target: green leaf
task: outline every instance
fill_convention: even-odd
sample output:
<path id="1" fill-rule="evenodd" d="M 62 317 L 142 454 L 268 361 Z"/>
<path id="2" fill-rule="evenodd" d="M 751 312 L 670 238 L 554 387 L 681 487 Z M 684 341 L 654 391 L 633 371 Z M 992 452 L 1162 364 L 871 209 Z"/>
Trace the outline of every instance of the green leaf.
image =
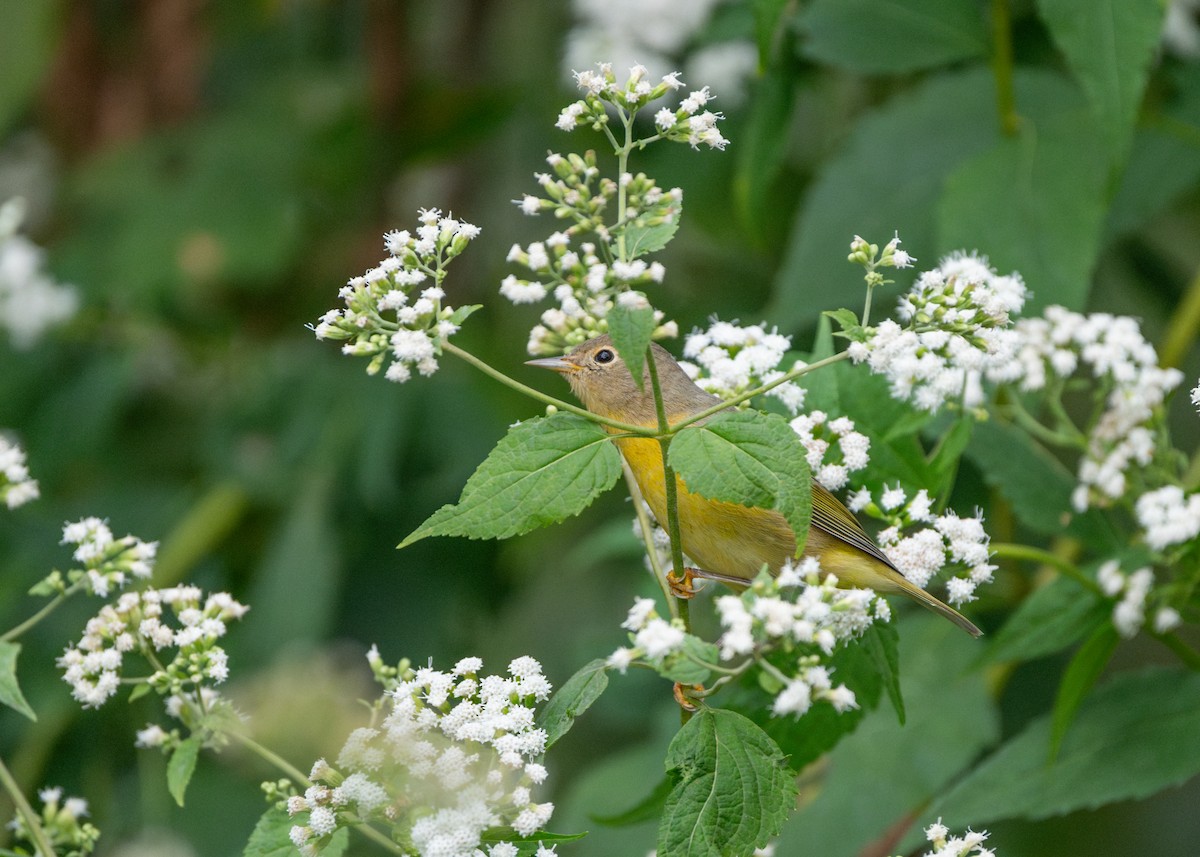
<path id="1" fill-rule="evenodd" d="M 635 308 L 626 307 L 619 304 L 609 312 L 607 317 L 609 333 L 617 350 L 631 374 L 638 389 L 642 389 L 644 380 L 645 355 L 655 328 L 654 309 L 648 305 Z"/>
<path id="2" fill-rule="evenodd" d="M 181 808 L 184 804 L 184 799 L 187 788 L 195 769 L 202 741 L 199 736 L 194 735 L 181 742 L 171 755 L 167 767 L 167 782 L 169 792 Z"/>
<path id="3" fill-rule="evenodd" d="M 721 857 L 732 854 L 748 854 L 777 833 L 794 805 L 796 794 L 795 778 L 778 746 L 754 722 L 735 712 L 703 707 L 683 726 L 668 749 L 665 768 L 679 778 L 664 807 L 657 840 L 658 853 L 675 857 Z"/>
<path id="4" fill-rule="evenodd" d="M 148 694 L 152 690 L 149 684 L 145 682 L 142 682 L 135 685 L 128 696 L 128 702 L 133 702 Z"/>
<path id="5" fill-rule="evenodd" d="M 676 208 L 674 217 L 668 221 L 649 226 L 634 222 L 629 224 L 624 233 L 626 253 L 629 260 L 663 249 L 671 240 L 679 227 L 682 203 L 678 203 Z"/>
<path id="6" fill-rule="evenodd" d="M 792 527 L 798 547 L 806 540 L 811 516 L 811 481 L 804 448 L 796 434 L 782 417 L 753 410 L 717 414 L 704 424 L 682 429 L 671 442 L 667 459 L 690 491 L 715 500 L 780 511 Z"/>
<path id="7" fill-rule="evenodd" d="M 4 641 L 0 643 L 0 703 L 14 709 L 33 721 L 37 721 L 37 716 L 24 697 L 20 689 L 16 674 L 17 660 L 21 647 L 19 643 Z"/>
<path id="8" fill-rule="evenodd" d="M 1078 642 L 1109 613 L 1109 607 L 1099 597 L 1076 582 L 1064 577 L 1058 577 L 1025 598 L 993 639 L 985 652 L 985 657 L 992 662 L 1027 661 L 1059 652 Z"/>
<path id="9" fill-rule="evenodd" d="M 860 642 L 883 678 L 883 686 L 895 710 L 900 726 L 906 723 L 906 712 L 901 688 L 899 664 L 899 637 L 895 628 L 891 623 L 883 624 L 875 623 L 868 628 Z"/>
<path id="10" fill-rule="evenodd" d="M 853 339 L 861 337 L 862 328 L 856 313 L 846 308 L 836 310 L 825 311 L 821 314 L 827 317 L 839 325 L 839 332 L 832 335 Z"/>
<path id="11" fill-rule="evenodd" d="M 537 723 L 547 733 L 546 746 L 550 747 L 572 727 L 574 720 L 591 706 L 607 687 L 609 681 L 605 659 L 595 659 L 576 672 L 550 699 L 540 713 Z"/>
<path id="12" fill-rule="evenodd" d="M 292 818 L 285 809 L 272 807 L 260 817 L 243 851 L 242 857 L 294 857 L 298 853 L 289 836 L 291 828 L 304 820 L 300 815 Z M 335 832 L 326 846 L 320 850 L 321 857 L 340 857 L 348 846 L 349 840 L 348 829 L 342 828 Z"/>
<path id="13" fill-rule="evenodd" d="M 948 494 L 953 484 L 961 457 L 970 441 L 976 421 L 968 414 L 963 414 L 954 423 L 950 429 L 940 440 L 930 465 L 938 484 L 937 496 L 944 496 Z"/>
<path id="14" fill-rule="evenodd" d="M 473 538 L 506 538 L 557 522 L 580 512 L 617 481 L 621 474 L 620 455 L 601 426 L 573 414 L 561 413 L 531 419 L 512 427 L 467 482 L 457 505 L 445 505 L 399 544 L 401 548 L 427 536 L 446 535 Z"/>
<path id="15" fill-rule="evenodd" d="M 954 786 L 925 813 L 929 822 L 939 815 L 955 819 L 956 827 L 976 826 L 1010 818 L 1039 819 L 1116 802 L 1144 798 L 1168 787 L 1180 785 L 1200 771 L 1200 673 L 1158 668 L 1120 674 L 1100 687 L 1083 703 L 1053 765 L 1045 763 L 1051 728 L 1050 715 L 1038 718 Z"/>
<path id="16" fill-rule="evenodd" d="M 1120 638 L 1110 621 L 1105 620 L 1093 633 L 1072 659 L 1060 683 L 1052 714 L 1052 726 L 1048 756 L 1051 763 L 1055 760 L 1061 747 L 1062 742 L 1080 706 L 1111 659 Z"/>
<path id="17" fill-rule="evenodd" d="M 759 54 L 759 68 L 765 67 L 770 64 L 773 45 L 784 24 L 784 14 L 790 7 L 790 0 L 753 0 L 752 9 L 754 16 L 755 39 Z"/>
<path id="18" fill-rule="evenodd" d="M 481 843 L 485 845 L 507 842 L 517 847 L 518 857 L 534 857 L 539 848 L 543 844 L 550 846 L 561 843 L 577 841 L 585 837 L 587 833 L 569 834 L 560 834 L 540 830 L 528 836 L 521 836 L 511 828 L 490 828 L 482 833 L 480 837 Z"/>
<path id="19" fill-rule="evenodd" d="M 985 674 L 968 668 L 982 643 L 967 638 L 950 624 L 923 612 L 908 615 L 898 623 L 903 692 L 907 702 L 907 722 L 901 727 L 890 709 L 883 706 L 866 714 L 853 734 L 846 735 L 829 752 L 819 782 L 810 791 L 802 786 L 801 808 L 785 826 L 778 841 L 776 854 L 803 857 L 857 857 L 868 853 L 867 844 L 879 842 L 898 820 L 918 813 L 933 796 L 939 794 L 999 736 L 999 721 Z M 885 853 L 924 854 L 925 848 L 902 850 L 893 848 Z M 795 728 L 804 729 L 806 718 L 802 718 Z M 842 680 L 841 671 L 834 674 L 835 680 Z"/>
<path id="20" fill-rule="evenodd" d="M 1085 92 L 1098 119 L 1113 162 L 1119 164 L 1126 156 L 1151 65 L 1160 42 L 1164 5 L 1158 0 L 1037 0 L 1038 9 L 1054 40 Z"/>
<path id="21" fill-rule="evenodd" d="M 672 681 L 687 685 L 696 684 L 705 684 L 711 676 L 711 670 L 696 662 L 695 658 L 706 663 L 715 664 L 719 662 L 718 650 L 715 644 L 707 642 L 689 633 L 685 637 L 681 651 L 668 656 L 658 670 L 659 674 Z"/>
<path id="22" fill-rule="evenodd" d="M 1097 256 L 1106 207 L 1107 177 L 1102 153 L 1094 144 L 1096 129 L 1083 110 L 1050 123 L 1023 126 L 1018 137 L 1001 140 L 989 150 L 966 160 L 947 177 L 944 193 L 936 208 L 939 251 L 978 248 L 1002 274 L 1019 270 L 1034 292 L 1023 310 L 1027 316 L 1050 304 L 1061 304 L 1073 309 L 1083 309 L 1090 289 L 1092 268 Z"/>
<path id="23" fill-rule="evenodd" d="M 861 295 L 862 278 L 845 259 L 854 234 L 887 241 L 898 228 L 907 247 L 927 266 L 935 264 L 934 215 L 947 175 L 965 159 L 989 149 L 999 137 L 996 118 L 994 82 L 989 70 L 979 68 L 929 78 L 859 118 L 837 155 L 825 161 L 795 218 L 777 278 L 774 301 L 765 314 L 785 329 L 807 321 L 813 307 L 845 306 L 847 295 Z M 1045 115 L 1053 116 L 1083 101 L 1081 95 L 1061 75 L 1018 69 L 1014 78 L 1017 102 L 1031 121 Z M 988 233 L 973 236 L 967 246 L 988 250 Z M 980 208 L 990 212 L 995 208 L 985 200 L 976 200 Z M 877 297 L 880 304 L 895 287 Z"/>
<path id="24" fill-rule="evenodd" d="M 593 815 L 589 816 L 594 822 L 611 827 L 621 827 L 639 824 L 655 819 L 659 817 L 668 797 L 674 788 L 674 780 L 669 776 L 665 776 L 655 787 L 649 795 L 630 808 L 617 814 L 607 815 Z"/>
<path id="25" fill-rule="evenodd" d="M 789 152 L 791 137 L 788 131 L 796 104 L 795 87 L 798 76 L 789 63 L 781 67 L 769 66 L 756 82 L 753 97 L 749 105 L 749 121 L 741 137 L 736 151 L 737 167 L 733 182 L 738 218 L 749 224 L 760 243 L 768 241 L 778 215 L 778 207 L 772 203 L 771 193 L 782 170 Z"/>
<path id="26" fill-rule="evenodd" d="M 897 73 L 937 67 L 962 60 L 987 55 L 988 38 L 978 3 L 968 0 L 814 0 L 800 17 L 799 22 L 807 37 L 803 44 L 803 54 L 824 63 L 859 73 Z"/>

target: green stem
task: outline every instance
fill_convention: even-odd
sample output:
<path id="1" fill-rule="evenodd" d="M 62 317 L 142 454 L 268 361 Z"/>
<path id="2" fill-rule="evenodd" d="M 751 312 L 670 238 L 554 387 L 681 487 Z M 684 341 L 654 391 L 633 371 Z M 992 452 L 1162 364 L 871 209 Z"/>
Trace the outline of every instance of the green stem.
<path id="1" fill-rule="evenodd" d="M 673 618 L 680 618 L 677 599 L 673 597 L 658 558 L 658 552 L 653 540 L 653 526 L 645 507 L 640 489 L 627 462 L 622 458 L 622 467 L 627 486 L 632 500 L 650 565 L 652 575 L 662 590 L 666 602 Z"/>
<path id="2" fill-rule="evenodd" d="M 1014 136 L 1018 130 L 1019 118 L 1016 110 L 1013 79 L 1013 50 L 1011 26 L 1011 18 L 1008 0 L 992 0 L 991 13 L 993 40 L 992 71 L 995 79 L 998 116 L 1002 132 L 1007 136 Z"/>
<path id="3" fill-rule="evenodd" d="M 868 282 L 861 324 L 864 329 L 869 325 L 869 318 L 872 304 L 872 300 L 874 285 Z"/>
<path id="4" fill-rule="evenodd" d="M 656 429 L 626 423 L 601 416 L 569 403 L 543 393 L 519 382 L 506 375 L 479 358 L 449 342 L 443 342 L 442 349 L 456 356 L 479 369 L 489 376 L 511 388 L 543 403 L 624 432 L 645 436 L 654 436 Z"/>
<path id="5" fill-rule="evenodd" d="M 59 607 L 67 598 L 75 593 L 80 588 L 80 584 L 76 583 L 56 596 L 38 611 L 21 623 L 0 636 L 0 643 L 15 640 Z"/>
<path id="6" fill-rule="evenodd" d="M 1095 594 L 1102 595 L 1103 591 L 1097 583 L 1088 577 L 1075 565 L 1051 552 L 1032 546 L 1008 543 L 991 544 L 990 549 L 993 556 L 1004 559 L 1034 562 L 1053 567 Z"/>
<path id="7" fill-rule="evenodd" d="M 1194 671 L 1200 671 L 1200 653 L 1186 644 L 1175 633 L 1160 634 L 1154 633 L 1150 635 L 1171 650 L 1190 669 Z"/>
<path id="8" fill-rule="evenodd" d="M 39 853 L 39 857 L 56 857 L 56 853 L 50 843 L 37 815 L 27 800 L 5 764 L 0 759 L 0 782 L 11 797 L 19 813 L 24 819 L 29 830 L 30 836 Z"/>
<path id="9" fill-rule="evenodd" d="M 1178 367 L 1195 340 L 1200 327 L 1200 271 L 1197 271 L 1188 286 L 1182 301 L 1171 315 L 1171 321 L 1159 350 L 1160 365 L 1164 367 Z"/>
<path id="10" fill-rule="evenodd" d="M 794 368 L 777 379 L 753 389 L 692 415 L 668 427 L 671 434 L 681 429 L 764 393 L 782 384 L 821 368 L 849 358 L 848 352 L 843 351 L 813 363 Z"/>
<path id="11" fill-rule="evenodd" d="M 627 116 L 622 109 L 620 113 L 623 122 L 625 134 L 625 145 L 617 149 L 618 169 L 617 210 L 616 214 L 618 221 L 625 219 L 627 193 L 625 183 L 623 179 L 628 167 L 628 159 L 632 144 L 632 131 L 633 115 Z M 618 231 L 617 250 L 619 260 L 623 262 L 628 261 L 625 234 L 626 230 L 622 229 Z"/>
<path id="12" fill-rule="evenodd" d="M 245 735 L 237 732 L 229 732 L 228 735 L 278 769 L 295 782 L 307 787 L 312 785 L 312 781 L 303 773 L 273 751 Z M 384 834 L 372 827 L 366 821 L 355 826 L 355 830 L 394 854 L 403 856 L 406 852 Z"/>
<path id="13" fill-rule="evenodd" d="M 652 350 L 647 348 L 646 363 L 654 397 L 660 435 L 658 439 L 661 451 L 664 472 L 667 519 L 667 529 L 671 545 L 673 572 L 677 575 L 684 575 L 684 566 L 681 537 L 678 513 L 678 502 L 675 470 L 668 464 L 669 445 L 672 438 L 667 434 L 668 426 L 657 369 Z M 690 633 L 690 606 L 685 598 L 676 598 L 678 613 L 686 631 Z"/>
<path id="14" fill-rule="evenodd" d="M 1061 447 L 1077 448 L 1081 445 L 1075 438 L 1049 428 L 1032 416 L 1016 396 L 1011 396 L 1008 403 L 1008 414 L 1019 425 L 1040 440 Z"/>

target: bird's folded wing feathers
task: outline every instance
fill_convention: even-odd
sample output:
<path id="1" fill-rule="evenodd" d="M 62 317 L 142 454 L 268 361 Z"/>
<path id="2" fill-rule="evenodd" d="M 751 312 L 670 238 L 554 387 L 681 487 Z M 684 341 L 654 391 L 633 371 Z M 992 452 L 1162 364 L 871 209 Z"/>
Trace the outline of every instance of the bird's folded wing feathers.
<path id="1" fill-rule="evenodd" d="M 855 517 L 834 495 L 814 480 L 812 484 L 812 523 L 816 526 L 880 561 L 889 567 L 894 568 L 893 564 L 875 543 L 871 540 Z"/>

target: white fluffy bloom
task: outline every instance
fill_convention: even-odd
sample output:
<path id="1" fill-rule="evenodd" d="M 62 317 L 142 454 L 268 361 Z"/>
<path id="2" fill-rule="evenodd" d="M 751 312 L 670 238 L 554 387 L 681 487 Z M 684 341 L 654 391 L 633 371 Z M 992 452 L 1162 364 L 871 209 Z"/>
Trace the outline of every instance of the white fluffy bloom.
<path id="1" fill-rule="evenodd" d="M 46 330 L 69 319 L 76 313 L 79 303 L 78 294 L 73 287 L 57 283 L 45 270 L 45 253 L 40 247 L 16 231 L 24 217 L 25 204 L 21 198 L 14 198 L 0 205 L 0 328 L 6 328 L 14 348 L 25 349 L 33 346 Z"/>
<path id="2" fill-rule="evenodd" d="M 949 829 L 939 820 L 927 827 L 924 833 L 936 851 L 928 852 L 923 857 L 995 857 L 994 851 L 982 846 L 989 837 L 988 831 L 969 831 L 961 836 L 951 836 Z"/>
<path id="3" fill-rule="evenodd" d="M 792 344 L 790 338 L 762 325 L 741 326 L 735 323 L 714 320 L 707 331 L 695 330 L 686 338 L 683 353 L 685 360 L 681 364 L 698 386 L 710 393 L 728 399 L 780 378 L 784 373 L 780 366 Z M 780 400 L 793 414 L 803 406 L 804 389 L 790 381 L 773 387 L 767 394 Z M 802 365 L 797 361 L 787 368 Z"/>
<path id="4" fill-rule="evenodd" d="M 849 480 L 849 474 L 865 468 L 869 462 L 870 441 L 868 437 L 856 431 L 854 422 L 845 417 L 830 420 L 826 412 L 815 410 L 796 417 L 789 423 L 799 436 L 807 452 L 808 464 L 815 477 L 823 486 L 831 491 L 837 491 L 845 487 Z"/>
<path id="5" fill-rule="evenodd" d="M 1135 511 L 1138 522 L 1143 529 L 1146 542 L 1152 548 L 1160 551 L 1174 545 L 1189 541 L 1200 535 L 1200 493 L 1186 495 L 1180 486 L 1168 485 L 1154 491 L 1148 492 L 1139 497 L 1135 505 Z"/>
<path id="6" fill-rule="evenodd" d="M 39 497 L 39 487 L 37 481 L 31 478 L 26 463 L 26 456 L 24 450 L 16 444 L 10 442 L 0 433 L 0 500 L 11 510 Z"/>

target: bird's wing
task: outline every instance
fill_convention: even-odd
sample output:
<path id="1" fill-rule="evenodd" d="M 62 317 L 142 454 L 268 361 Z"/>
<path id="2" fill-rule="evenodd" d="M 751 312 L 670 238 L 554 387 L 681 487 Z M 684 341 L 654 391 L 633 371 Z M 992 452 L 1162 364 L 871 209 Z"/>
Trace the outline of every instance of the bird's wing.
<path id="1" fill-rule="evenodd" d="M 831 493 L 814 479 L 812 485 L 812 524 L 816 526 L 876 559 L 894 570 L 894 565 L 874 542 L 869 537 L 853 514 Z"/>

